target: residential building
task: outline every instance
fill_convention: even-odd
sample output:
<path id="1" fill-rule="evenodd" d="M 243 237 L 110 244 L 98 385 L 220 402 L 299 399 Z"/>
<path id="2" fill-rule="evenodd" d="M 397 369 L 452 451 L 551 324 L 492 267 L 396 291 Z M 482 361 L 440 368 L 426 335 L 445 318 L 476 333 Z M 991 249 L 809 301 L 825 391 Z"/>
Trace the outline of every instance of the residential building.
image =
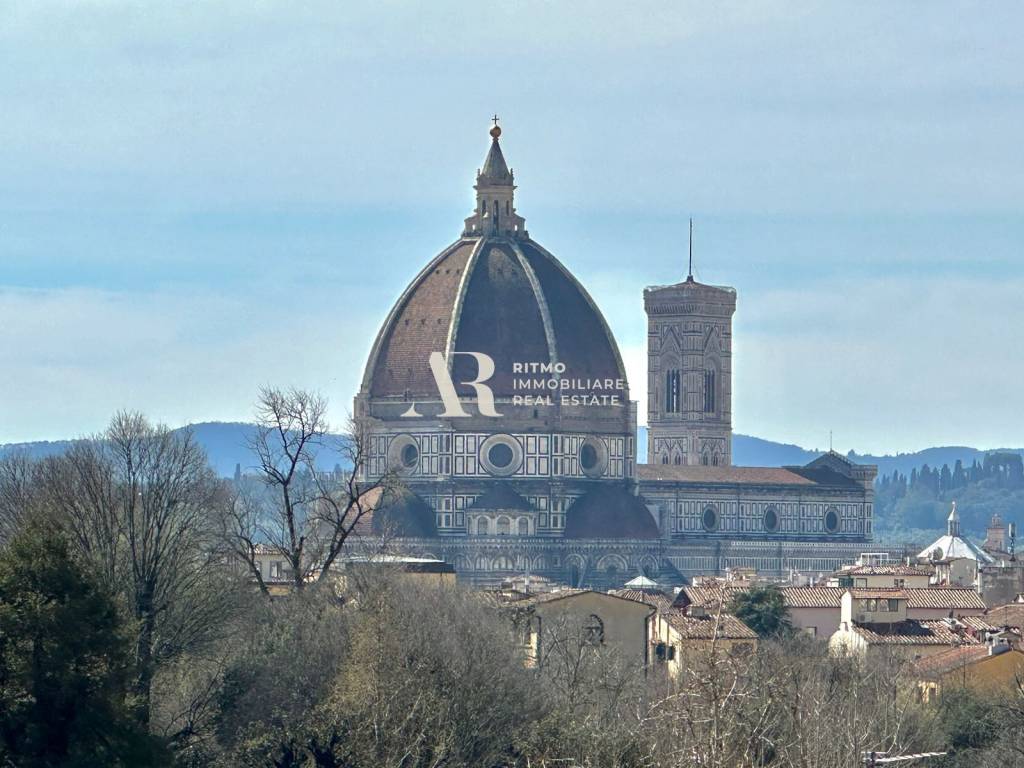
<path id="1" fill-rule="evenodd" d="M 827 580 L 826 585 L 831 587 L 882 588 L 927 588 L 931 582 L 932 572 L 926 568 L 901 564 L 886 564 L 884 565 L 860 565 L 846 566 L 838 570 Z"/>
<path id="2" fill-rule="evenodd" d="M 780 586 L 790 620 L 794 628 L 811 636 L 827 640 L 841 627 L 842 598 L 847 588 L 821 586 Z M 886 591 L 898 592 L 904 596 L 906 616 L 912 620 L 926 620 L 983 616 L 986 609 L 985 603 L 974 589 L 928 587 Z M 746 584 L 725 584 L 711 586 L 683 587 L 675 605 L 697 604 L 712 607 L 724 601 L 727 606 L 734 595 L 749 588 Z"/>
<path id="3" fill-rule="evenodd" d="M 914 659 L 932 655 L 960 645 L 977 645 L 987 633 L 997 631 L 980 617 L 929 619 L 912 619 L 908 617 L 906 592 L 897 590 L 848 589 L 841 598 L 840 628 L 829 639 L 830 651 L 838 655 L 848 654 L 861 655 L 882 652 L 896 653 Z"/>
<path id="4" fill-rule="evenodd" d="M 646 668 L 650 661 L 650 639 L 656 610 L 648 604 L 606 593 L 577 589 L 566 589 L 507 601 L 506 606 L 511 611 L 528 663 L 535 666 L 543 666 L 550 654 L 562 652 L 576 653 L 588 645 L 623 664 Z"/>
<path id="5" fill-rule="evenodd" d="M 983 643 L 952 647 L 921 659 L 915 666 L 918 676 L 919 693 L 923 701 L 931 701 L 938 697 L 967 689 L 988 695 L 1013 692 L 1019 681 L 1024 679 L 1024 653 L 1003 637 L 993 637 Z"/>

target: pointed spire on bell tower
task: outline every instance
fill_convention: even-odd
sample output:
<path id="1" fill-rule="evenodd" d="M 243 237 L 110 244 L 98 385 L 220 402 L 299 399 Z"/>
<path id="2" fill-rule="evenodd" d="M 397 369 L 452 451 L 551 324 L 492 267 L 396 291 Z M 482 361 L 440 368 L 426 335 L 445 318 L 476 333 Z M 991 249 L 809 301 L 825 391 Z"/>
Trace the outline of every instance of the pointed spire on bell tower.
<path id="1" fill-rule="evenodd" d="M 463 235 L 469 237 L 484 235 L 527 237 L 524 219 L 516 214 L 514 203 L 514 177 L 505 160 L 499 142 L 502 130 L 498 124 L 499 118 L 496 114 L 492 119 L 493 125 L 489 132 L 492 140 L 482 168 L 478 170 L 474 188 L 476 192 L 476 208 L 474 214 L 466 219 Z"/>
<path id="2" fill-rule="evenodd" d="M 483 166 L 479 172 L 477 182 L 484 180 L 491 184 L 500 185 L 513 185 L 513 177 L 507 165 L 500 147 L 499 140 L 502 130 L 498 124 L 499 117 L 495 115 L 492 119 L 494 126 L 490 129 L 489 133 L 492 138 L 492 142 Z"/>
<path id="3" fill-rule="evenodd" d="M 689 255 L 689 261 L 687 282 L 694 283 L 693 272 L 693 220 L 691 216 L 689 220 L 689 247 L 688 251 Z"/>
<path id="4" fill-rule="evenodd" d="M 960 533 L 960 522 L 959 515 L 957 510 L 956 501 L 953 501 L 951 511 L 947 519 L 947 535 L 951 537 L 959 537 Z"/>

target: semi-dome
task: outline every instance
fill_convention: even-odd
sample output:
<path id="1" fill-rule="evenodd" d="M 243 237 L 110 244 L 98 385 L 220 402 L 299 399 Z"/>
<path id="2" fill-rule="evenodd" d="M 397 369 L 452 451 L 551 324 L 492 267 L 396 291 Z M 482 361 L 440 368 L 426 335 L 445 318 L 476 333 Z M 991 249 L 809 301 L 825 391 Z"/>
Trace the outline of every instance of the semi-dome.
<path id="1" fill-rule="evenodd" d="M 511 397 L 516 364 L 564 364 L 563 377 L 588 380 L 627 380 L 617 345 L 601 313 L 584 288 L 554 256 L 528 237 L 524 221 L 513 208 L 513 173 L 507 167 L 495 131 L 483 169 L 477 174 L 477 205 L 472 216 L 467 217 L 462 237 L 435 257 L 413 280 L 392 309 L 374 344 L 361 387 L 372 398 L 436 398 L 439 390 L 429 367 L 429 354 L 439 352 L 448 360 L 454 384 L 475 378 L 478 363 L 470 356 L 450 353 L 483 352 L 494 360 L 495 372 L 488 382 L 497 398 Z M 628 402 L 628 391 L 620 391 L 622 402 Z M 459 395 L 473 394 L 467 386 Z"/>
<path id="2" fill-rule="evenodd" d="M 371 518 L 370 525 L 373 534 L 380 536 L 419 537 L 432 537 L 437 535 L 434 510 L 421 497 L 404 487 L 397 487 L 382 494 L 379 503 L 369 514 Z"/>
<path id="3" fill-rule="evenodd" d="M 640 499 L 621 484 L 605 484 L 600 488 L 589 491 L 574 502 L 568 511 L 564 536 L 571 539 L 599 538 L 614 539 L 656 539 L 659 535 L 658 527 L 651 513 Z"/>

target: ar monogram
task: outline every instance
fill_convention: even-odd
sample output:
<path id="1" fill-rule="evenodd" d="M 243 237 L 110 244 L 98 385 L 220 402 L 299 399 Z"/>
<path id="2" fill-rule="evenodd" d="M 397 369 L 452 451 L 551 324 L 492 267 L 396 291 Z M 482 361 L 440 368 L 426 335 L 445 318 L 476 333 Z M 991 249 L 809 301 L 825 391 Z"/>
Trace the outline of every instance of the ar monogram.
<path id="1" fill-rule="evenodd" d="M 452 352 L 451 355 L 464 355 L 472 357 L 477 363 L 477 375 L 473 380 L 460 382 L 461 385 L 472 387 L 476 395 L 477 406 L 481 416 L 498 417 L 503 415 L 496 411 L 493 392 L 486 383 L 495 373 L 495 362 L 488 354 L 477 352 Z M 429 358 L 429 365 L 445 409 L 439 416 L 443 418 L 468 417 L 472 416 L 463 407 L 448 369 L 448 360 L 441 352 L 431 352 Z M 421 417 L 415 402 L 402 414 L 402 417 Z"/>

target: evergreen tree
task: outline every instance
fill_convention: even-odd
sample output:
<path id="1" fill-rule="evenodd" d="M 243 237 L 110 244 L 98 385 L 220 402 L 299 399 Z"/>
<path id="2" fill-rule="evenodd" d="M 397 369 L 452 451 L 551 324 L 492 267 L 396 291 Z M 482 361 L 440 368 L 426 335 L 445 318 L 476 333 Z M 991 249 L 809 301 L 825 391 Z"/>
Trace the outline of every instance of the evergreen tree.
<path id="1" fill-rule="evenodd" d="M 964 488 L 967 484 L 967 475 L 965 471 L 961 460 L 957 458 L 952 476 L 953 488 Z"/>
<path id="2" fill-rule="evenodd" d="M 944 492 L 950 490 L 954 487 L 952 473 L 947 463 L 943 465 L 940 478 L 939 490 Z"/>
<path id="3" fill-rule="evenodd" d="M 729 611 L 762 637 L 778 637 L 788 635 L 792 629 L 782 591 L 774 584 L 755 587 L 735 595 L 729 606 Z"/>
<path id="4" fill-rule="evenodd" d="M 130 665 L 116 605 L 73 560 L 62 537 L 39 527 L 31 527 L 17 535 L 0 555 L 0 703 L 0 764 L 25 767 L 144 766 L 159 764 L 160 752 L 154 740 L 139 729 L 126 710 L 125 698 L 130 679 Z"/>

